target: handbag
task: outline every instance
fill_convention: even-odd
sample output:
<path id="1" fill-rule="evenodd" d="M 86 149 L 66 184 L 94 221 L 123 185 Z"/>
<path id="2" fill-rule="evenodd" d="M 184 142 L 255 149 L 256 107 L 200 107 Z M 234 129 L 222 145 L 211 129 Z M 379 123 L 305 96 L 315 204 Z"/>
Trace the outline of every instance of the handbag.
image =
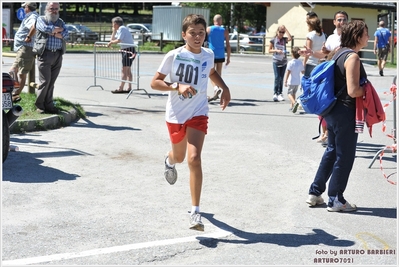
<path id="1" fill-rule="evenodd" d="M 36 35 L 35 40 L 32 51 L 35 55 L 40 56 L 42 55 L 46 47 L 47 40 L 48 38 L 48 34 L 40 31 L 36 30 Z M 35 23 L 35 29 L 36 27 L 37 20 Z"/>
<path id="2" fill-rule="evenodd" d="M 41 56 L 46 48 L 46 44 L 48 39 L 48 34 L 40 31 L 36 31 L 36 36 L 32 51 L 35 55 L 40 56 Z M 66 42 L 63 38 L 62 41 L 62 50 L 61 48 L 62 55 L 65 54 L 66 50 Z M 63 21 L 60 19 L 58 20 L 62 23 Z M 36 25 L 37 21 L 35 24 L 35 28 L 36 26 Z"/>

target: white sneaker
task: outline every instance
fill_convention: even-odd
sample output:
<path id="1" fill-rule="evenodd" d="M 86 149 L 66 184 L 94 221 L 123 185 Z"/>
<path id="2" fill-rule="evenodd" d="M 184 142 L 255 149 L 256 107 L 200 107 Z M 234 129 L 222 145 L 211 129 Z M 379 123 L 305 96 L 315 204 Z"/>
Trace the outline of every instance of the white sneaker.
<path id="1" fill-rule="evenodd" d="M 327 210 L 331 212 L 336 212 L 340 211 L 347 212 L 355 211 L 357 208 L 358 207 L 354 204 L 349 204 L 351 203 L 347 202 L 344 204 L 343 204 L 337 200 L 335 200 L 333 204 L 333 207 L 327 207 Z"/>
<path id="2" fill-rule="evenodd" d="M 307 201 L 306 199 L 306 204 L 307 202 L 309 206 L 313 206 L 320 205 L 324 203 L 324 199 L 320 196 L 313 195 L 309 195 Z"/>
<path id="3" fill-rule="evenodd" d="M 285 100 L 282 94 L 279 94 L 277 98 L 279 102 L 280 101 L 284 101 Z"/>
<path id="4" fill-rule="evenodd" d="M 175 167 L 176 166 L 170 167 L 168 166 L 166 162 L 168 155 L 166 155 L 165 158 L 164 162 L 165 168 L 164 174 L 165 178 L 170 185 L 172 185 L 176 182 L 177 178 L 177 171 Z"/>
<path id="5" fill-rule="evenodd" d="M 278 98 L 277 94 L 274 94 L 273 99 L 274 102 L 278 102 L 279 101 Z"/>
<path id="6" fill-rule="evenodd" d="M 201 216 L 198 212 L 196 212 L 190 215 L 190 223 L 189 221 L 190 229 L 194 230 L 203 231 L 204 231 L 204 224 L 202 223 Z"/>

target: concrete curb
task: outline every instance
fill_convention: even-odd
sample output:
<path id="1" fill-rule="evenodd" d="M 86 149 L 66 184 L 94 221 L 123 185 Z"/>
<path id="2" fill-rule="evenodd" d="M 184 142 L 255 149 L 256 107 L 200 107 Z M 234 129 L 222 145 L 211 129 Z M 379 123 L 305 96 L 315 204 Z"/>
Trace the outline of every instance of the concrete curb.
<path id="1" fill-rule="evenodd" d="M 79 118 L 77 111 L 75 109 L 71 109 L 69 112 L 63 111 L 59 114 L 50 115 L 48 117 L 41 119 L 37 119 L 17 120 L 11 125 L 10 130 L 11 134 L 19 133 L 45 130 L 56 129 L 63 127 L 68 126 L 73 122 L 77 121 Z"/>

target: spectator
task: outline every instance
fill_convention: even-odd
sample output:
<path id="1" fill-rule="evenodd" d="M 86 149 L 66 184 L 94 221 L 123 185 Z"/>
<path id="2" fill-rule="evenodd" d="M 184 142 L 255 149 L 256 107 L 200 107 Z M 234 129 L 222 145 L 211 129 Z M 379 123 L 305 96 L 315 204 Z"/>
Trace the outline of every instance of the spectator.
<path id="1" fill-rule="evenodd" d="M 313 50 L 317 51 L 321 50 L 322 47 L 324 42 L 326 41 L 324 33 L 323 34 L 321 23 L 317 15 L 307 18 L 306 22 L 308 26 L 308 33 L 306 36 L 306 46 Z M 305 68 L 305 72 L 304 74 L 305 76 L 309 76 L 311 72 L 318 63 L 319 65 L 319 58 L 318 58 L 313 55 L 309 55 L 311 56 L 305 56 L 304 61 Z"/>
<path id="2" fill-rule="evenodd" d="M 390 51 L 391 38 L 391 34 L 389 30 L 385 27 L 385 23 L 382 19 L 379 23 L 379 26 L 374 34 L 375 38 L 374 43 L 374 54 L 377 54 L 377 63 L 379 70 L 380 77 L 381 76 L 383 76 L 383 72 L 386 62 L 388 54 Z"/>
<path id="3" fill-rule="evenodd" d="M 309 33 L 306 36 L 306 46 L 315 51 L 320 51 L 323 45 L 326 40 L 325 38 L 325 34 L 323 33 L 321 23 L 316 13 L 313 14 L 307 18 L 306 22 L 308 26 Z M 310 76 L 311 71 L 315 68 L 318 63 L 319 65 L 320 59 L 313 55 L 305 56 L 304 62 L 305 66 L 305 71 L 304 76 Z M 327 125 L 324 119 L 319 116 L 319 120 L 321 120 L 321 124 L 322 132 L 321 136 L 317 140 L 317 142 L 323 144 L 321 145 L 326 145 L 328 132 L 327 129 Z"/>
<path id="4" fill-rule="evenodd" d="M 335 50 L 339 48 L 340 46 L 341 40 L 340 42 L 341 37 L 342 27 L 348 23 L 348 14 L 344 11 L 339 11 L 334 14 L 334 18 L 333 22 L 336 28 L 333 33 L 333 34 L 328 37 L 326 41 L 324 46 L 322 48 L 323 53 L 325 54 L 329 54 L 330 52 Z"/>
<path id="5" fill-rule="evenodd" d="M 301 72 L 303 75 L 304 71 L 304 67 L 303 63 L 299 58 L 300 56 L 298 52 L 299 52 L 300 48 L 298 47 L 294 47 L 291 52 L 293 59 L 290 60 L 287 65 L 287 70 L 286 72 L 284 86 L 287 87 L 288 85 L 288 91 L 287 95 L 290 100 L 291 104 L 289 111 L 296 113 L 296 112 L 298 108 L 299 104 L 296 100 L 296 93 L 301 82 Z"/>
<path id="6" fill-rule="evenodd" d="M 358 134 L 355 130 L 355 115 L 356 97 L 362 97 L 364 94 L 364 90 L 360 83 L 360 79 L 367 79 L 367 75 L 363 66 L 357 53 L 363 48 L 367 46 L 369 37 L 367 25 L 363 21 L 355 20 L 342 27 L 340 43 L 341 41 L 341 46 L 336 53 L 338 53 L 343 49 L 351 49 L 336 60 L 334 80 L 335 80 L 335 92 L 338 92 L 345 84 L 348 88 L 339 96 L 335 107 L 323 118 L 327 121 L 328 129 L 328 145 L 323 155 L 314 179 L 309 189 L 309 195 L 306 201 L 310 207 L 323 204 L 325 202 L 321 196 L 326 189 L 326 184 L 329 179 L 328 192 L 328 201 L 327 210 L 333 212 L 342 211 L 347 212 L 354 211 L 358 208 L 346 200 L 343 195 L 347 185 L 350 173 L 352 169 L 355 157 Z"/>
<path id="7" fill-rule="evenodd" d="M 132 77 L 131 66 L 136 54 L 134 46 L 134 40 L 130 32 L 127 27 L 123 25 L 123 19 L 120 17 L 115 17 L 112 19 L 112 23 L 113 31 L 111 36 L 111 40 L 108 44 L 108 48 L 113 44 L 120 43 L 120 47 L 122 51 L 122 74 L 121 83 L 118 89 L 112 91 L 112 93 L 129 93 L 131 90 L 132 81 Z M 127 90 L 124 90 L 125 81 L 128 81 L 128 86 Z"/>
<path id="8" fill-rule="evenodd" d="M 218 14 L 214 16 L 213 21 L 214 25 L 207 27 L 207 35 L 208 47 L 214 52 L 215 58 L 214 60 L 215 64 L 215 69 L 221 77 L 222 75 L 222 67 L 224 62 L 226 62 L 226 66 L 228 66 L 230 62 L 231 47 L 229 41 L 229 34 L 228 30 L 222 27 L 222 16 Z M 213 97 L 209 98 L 208 102 L 218 99 L 221 92 L 221 89 L 217 86 L 211 81 L 214 89 L 214 93 Z M 227 58 L 225 58 L 225 42 L 226 46 Z"/>
<path id="9" fill-rule="evenodd" d="M 274 84 L 274 92 L 273 101 L 277 102 L 278 101 L 283 101 L 285 100 L 282 93 L 283 87 L 283 81 L 287 65 L 287 57 L 286 44 L 293 39 L 289 32 L 284 25 L 280 25 L 282 26 L 278 26 L 276 34 L 274 38 L 270 40 L 269 53 L 273 53 L 273 68 L 275 77 Z M 288 37 L 283 37 L 286 33 Z"/>
<path id="10" fill-rule="evenodd" d="M 53 97 L 54 89 L 54 85 L 62 67 L 62 63 L 64 50 L 65 40 L 69 38 L 68 32 L 63 21 L 59 16 L 60 3 L 56 2 L 48 2 L 45 9 L 45 16 L 38 16 L 36 24 L 36 41 L 46 34 L 48 37 L 43 54 L 37 56 L 37 64 L 39 72 L 39 76 L 40 84 L 37 91 L 37 98 L 35 103 L 38 113 L 48 113 L 55 114 L 60 111 L 55 107 Z"/>
<path id="11" fill-rule="evenodd" d="M 7 31 L 5 27 L 7 25 L 3 23 L 2 24 L 2 42 L 6 44 L 7 46 L 8 44 Z"/>
<path id="12" fill-rule="evenodd" d="M 151 87 L 157 90 L 169 92 L 166 108 L 165 118 L 172 146 L 172 150 L 167 153 L 165 159 L 165 178 L 170 184 L 174 184 L 177 179 L 176 163 L 182 163 L 187 153 L 187 157 L 190 174 L 190 189 L 192 206 L 190 216 L 190 229 L 204 231 L 204 226 L 201 220 L 200 209 L 200 199 L 203 180 L 201 154 L 208 125 L 208 117 L 209 107 L 206 95 L 209 77 L 218 87 L 222 88 L 221 99 L 221 109 L 225 109 L 230 101 L 230 90 L 214 68 L 214 55 L 211 49 L 202 47 L 206 33 L 206 21 L 202 15 L 190 14 L 184 18 L 182 28 L 182 36 L 186 44 L 167 53 L 151 82 Z M 164 81 L 168 74 L 170 82 Z M 201 71 L 191 71 L 196 69 Z"/>
<path id="13" fill-rule="evenodd" d="M 14 51 L 17 52 L 15 60 L 10 70 L 10 74 L 17 83 L 16 89 L 13 93 L 12 100 L 16 102 L 21 100 L 20 94 L 24 88 L 26 81 L 27 75 L 35 66 L 35 54 L 33 54 L 32 50 L 35 38 L 34 33 L 35 24 L 39 13 L 36 12 L 37 6 L 36 2 L 26 2 L 21 5 L 23 6 L 26 14 L 19 27 L 14 37 Z"/>

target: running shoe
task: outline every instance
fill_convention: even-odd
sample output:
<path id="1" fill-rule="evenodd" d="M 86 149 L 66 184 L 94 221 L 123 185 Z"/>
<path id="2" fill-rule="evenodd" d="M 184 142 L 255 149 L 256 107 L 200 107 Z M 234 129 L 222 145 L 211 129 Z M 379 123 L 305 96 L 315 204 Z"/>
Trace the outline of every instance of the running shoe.
<path id="1" fill-rule="evenodd" d="M 165 170 L 164 174 L 165 178 L 170 185 L 172 185 L 176 182 L 177 178 L 177 171 L 175 167 L 176 166 L 171 167 L 170 168 L 166 162 L 168 158 L 168 155 L 165 156 L 165 162 L 164 160 L 165 166 Z"/>
<path id="2" fill-rule="evenodd" d="M 310 194 L 308 197 L 307 201 L 306 199 L 306 204 L 307 202 L 309 206 L 313 206 L 320 205 L 324 203 L 324 199 L 320 196 L 312 195 Z"/>
<path id="3" fill-rule="evenodd" d="M 201 215 L 197 212 L 196 212 L 190 215 L 190 229 L 194 230 L 203 231 L 204 231 L 204 225 L 201 220 Z"/>
<path id="4" fill-rule="evenodd" d="M 335 200 L 333 204 L 333 207 L 327 207 L 327 210 L 331 212 L 340 212 L 338 211 L 347 212 L 351 212 L 356 210 L 357 208 L 358 207 L 354 204 L 349 204 L 351 203 L 347 202 L 344 204 L 343 204 L 337 200 Z"/>

